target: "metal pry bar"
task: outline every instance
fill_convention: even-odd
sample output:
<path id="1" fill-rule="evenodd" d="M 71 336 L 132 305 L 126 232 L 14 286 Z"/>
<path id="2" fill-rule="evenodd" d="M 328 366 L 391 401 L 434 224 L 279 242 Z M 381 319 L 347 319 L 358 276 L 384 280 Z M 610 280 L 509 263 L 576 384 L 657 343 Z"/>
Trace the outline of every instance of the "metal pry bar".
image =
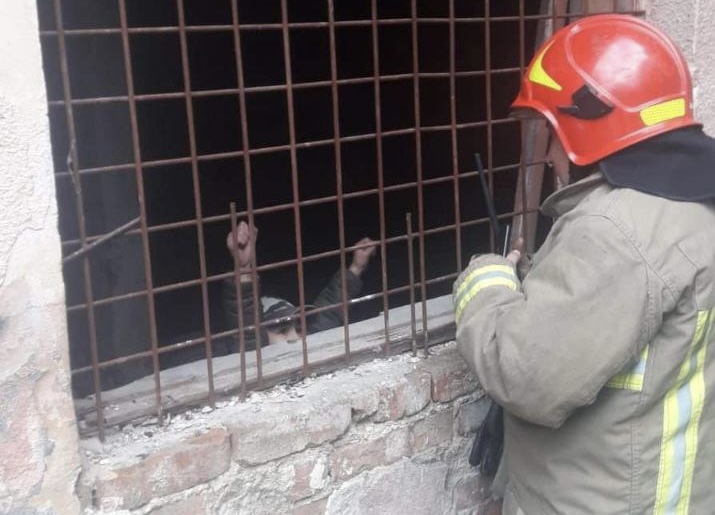
<path id="1" fill-rule="evenodd" d="M 490 220 L 495 243 L 500 240 L 501 228 L 496 212 L 494 200 L 490 192 L 486 179 L 486 174 L 482 162 L 480 153 L 474 153 L 475 160 L 481 183 L 485 202 Z M 510 233 L 510 225 L 506 224 L 502 250 L 502 256 L 506 256 L 508 249 Z"/>

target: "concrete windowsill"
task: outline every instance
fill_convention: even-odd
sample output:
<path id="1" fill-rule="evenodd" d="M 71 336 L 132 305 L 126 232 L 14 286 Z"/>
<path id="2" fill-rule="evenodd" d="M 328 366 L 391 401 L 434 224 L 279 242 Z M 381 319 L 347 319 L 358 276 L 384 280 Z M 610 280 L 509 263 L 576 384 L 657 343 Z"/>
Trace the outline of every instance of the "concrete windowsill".
<path id="1" fill-rule="evenodd" d="M 153 416 L 157 413 L 154 375 L 149 375 L 119 388 L 101 392 L 106 426 L 113 426 Z M 181 407 L 195 405 L 206 401 L 209 391 L 206 359 L 159 371 L 162 411 L 167 411 Z M 380 356 L 384 348 L 384 318 L 380 316 L 349 325 L 351 355 L 361 356 L 361 361 Z M 303 367 L 303 351 L 301 343 L 293 344 L 279 344 L 263 347 L 261 351 L 262 377 L 266 380 L 293 370 L 299 374 Z M 427 300 L 428 345 L 444 342 L 454 338 L 454 323 L 451 295 Z M 314 364 L 343 358 L 345 354 L 344 330 L 343 326 L 307 336 L 308 364 Z M 215 393 L 220 396 L 234 392 L 241 386 L 241 366 L 239 353 L 212 358 Z M 411 310 L 410 305 L 389 309 L 389 340 L 392 348 L 411 348 L 413 339 Z M 94 395 L 75 401 L 81 432 L 92 433 L 97 428 Z M 246 381 L 250 384 L 257 380 L 256 352 L 246 352 Z M 423 345 L 422 316 L 421 304 L 416 304 L 415 309 L 416 330 L 415 337 L 418 349 Z"/>

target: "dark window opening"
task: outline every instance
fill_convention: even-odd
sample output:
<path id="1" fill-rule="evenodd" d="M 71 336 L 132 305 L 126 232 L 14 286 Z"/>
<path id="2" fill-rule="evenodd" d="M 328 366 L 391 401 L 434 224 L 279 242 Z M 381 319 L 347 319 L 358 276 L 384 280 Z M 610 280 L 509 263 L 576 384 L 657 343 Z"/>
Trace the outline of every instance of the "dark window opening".
<path id="1" fill-rule="evenodd" d="M 366 236 L 376 241 L 379 248 L 362 276 L 361 301 L 348 306 L 349 322 L 385 317 L 385 354 L 403 349 L 390 347 L 388 310 L 450 294 L 454 278 L 473 254 L 495 249 L 473 154 L 480 153 L 500 217 L 507 223 L 525 211 L 516 191 L 525 165 L 522 161 L 522 123 L 508 118 L 509 104 L 518 91 L 521 74 L 539 41 L 571 13 L 587 13 L 591 3 L 605 10 L 634 10 L 633 2 L 563 2 L 520 0 L 373 1 L 369 0 L 154 0 L 113 0 L 99 4 L 90 0 L 38 0 L 65 269 L 74 394 L 80 399 L 92 394 L 101 410 L 101 393 L 153 374 L 160 390 L 159 370 L 237 351 L 236 335 L 245 329 L 226 324 L 223 282 L 233 277 L 234 262 L 225 245 L 234 202 L 238 221 L 253 218 L 259 230 L 255 251 L 261 294 L 309 304 L 341 266 L 341 253 L 349 266 L 352 252 L 344 250 Z M 208 401 L 214 400 L 214 380 L 209 376 Z M 298 375 L 311 372 L 311 362 L 304 360 Z M 266 386 L 259 370 L 254 387 Z M 415 262 L 408 267 L 409 245 Z"/>

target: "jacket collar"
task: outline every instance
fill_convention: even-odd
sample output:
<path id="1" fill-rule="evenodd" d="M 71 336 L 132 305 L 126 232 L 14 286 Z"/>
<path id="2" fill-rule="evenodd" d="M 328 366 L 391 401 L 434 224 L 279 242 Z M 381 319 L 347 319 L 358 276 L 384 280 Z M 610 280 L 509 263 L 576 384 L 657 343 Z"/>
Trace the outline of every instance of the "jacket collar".
<path id="1" fill-rule="evenodd" d="M 601 186 L 606 184 L 605 178 L 599 171 L 594 173 L 579 181 L 562 188 L 549 196 L 543 203 L 541 207 L 541 211 L 544 215 L 552 217 L 559 217 L 572 210 L 586 197 Z"/>

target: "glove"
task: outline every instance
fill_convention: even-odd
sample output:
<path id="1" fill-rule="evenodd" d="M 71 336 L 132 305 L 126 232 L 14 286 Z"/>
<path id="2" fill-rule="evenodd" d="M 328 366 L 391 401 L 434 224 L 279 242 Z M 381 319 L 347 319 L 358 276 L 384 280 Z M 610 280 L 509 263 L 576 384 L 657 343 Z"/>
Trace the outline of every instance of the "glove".
<path id="1" fill-rule="evenodd" d="M 482 474 L 488 476 L 494 476 L 498 468 L 502 456 L 504 439 L 503 416 L 503 408 L 496 403 L 492 401 L 486 416 L 478 430 L 470 453 L 469 460 L 470 465 L 477 467 Z"/>

